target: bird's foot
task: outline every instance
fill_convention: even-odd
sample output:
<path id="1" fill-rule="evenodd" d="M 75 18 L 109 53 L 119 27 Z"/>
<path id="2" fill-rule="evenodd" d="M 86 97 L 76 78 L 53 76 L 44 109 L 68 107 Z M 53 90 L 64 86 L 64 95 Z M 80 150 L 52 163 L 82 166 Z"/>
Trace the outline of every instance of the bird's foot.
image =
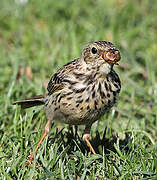
<path id="1" fill-rule="evenodd" d="M 31 154 L 28 156 L 28 160 L 25 162 L 25 166 L 29 167 L 33 162 L 34 158 L 34 156 L 35 155 Z M 38 168 L 39 167 L 38 164 L 35 164 L 35 167 Z"/>

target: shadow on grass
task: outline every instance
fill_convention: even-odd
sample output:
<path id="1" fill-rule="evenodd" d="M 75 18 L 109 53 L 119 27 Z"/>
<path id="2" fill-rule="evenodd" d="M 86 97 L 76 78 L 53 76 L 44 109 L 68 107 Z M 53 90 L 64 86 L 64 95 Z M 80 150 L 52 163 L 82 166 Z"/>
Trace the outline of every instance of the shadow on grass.
<path id="1" fill-rule="evenodd" d="M 103 163 L 103 166 L 106 167 L 110 164 L 110 166 L 113 166 L 115 170 L 116 168 L 117 173 L 115 173 L 115 177 L 119 177 L 123 176 L 121 172 L 121 170 L 118 166 L 116 162 L 115 155 L 116 154 L 119 156 L 124 153 L 124 154 L 128 154 L 133 150 L 131 145 L 133 140 L 131 133 L 126 133 L 124 139 L 120 139 L 116 133 L 112 130 L 106 128 L 103 134 L 103 136 L 100 136 L 100 134 L 97 130 L 95 137 L 90 138 L 90 141 L 94 149 L 99 156 L 87 156 L 90 151 L 88 146 L 87 145 L 79 135 L 77 131 L 77 128 L 75 128 L 75 131 L 71 130 L 66 132 L 63 132 L 63 128 L 59 133 L 57 130 L 55 135 L 50 135 L 48 141 L 47 148 L 49 148 L 54 142 L 58 147 L 57 152 L 58 156 L 55 162 L 50 165 L 51 166 L 49 171 L 47 167 L 42 166 L 44 170 L 45 174 L 45 178 L 46 177 L 50 176 L 57 177 L 57 175 L 56 171 L 59 158 L 64 159 L 66 153 L 68 156 L 68 162 L 75 154 L 75 170 L 78 177 L 82 177 L 82 172 L 84 167 L 85 161 L 88 161 L 88 158 L 92 160 L 89 169 L 91 166 L 95 166 L 95 163 Z M 133 174 L 138 176 L 146 177 L 144 178 L 150 177 L 154 177 L 155 175 L 154 173 L 139 171 L 141 172 L 139 172 L 134 171 Z M 82 160 L 82 158 L 78 152 L 83 153 L 87 158 L 86 157 L 83 161 Z M 107 173 L 108 172 L 104 172 L 106 177 L 110 178 Z M 85 175 L 90 175 L 90 171 L 85 173 L 87 174 Z M 96 175 L 97 168 L 95 168 L 94 172 Z M 105 156 L 105 162 L 103 162 L 104 154 Z M 80 169 L 76 169 L 81 165 Z M 111 130 L 111 135 L 109 136 L 110 132 Z M 84 163 L 82 165 L 81 161 Z"/>
<path id="2" fill-rule="evenodd" d="M 128 142 L 131 141 L 132 141 L 130 134 L 131 133 L 127 133 L 126 132 L 125 137 L 123 140 L 119 139 L 118 135 L 112 130 L 112 136 L 109 138 L 107 138 L 107 134 L 109 129 L 106 128 L 103 134 L 102 139 L 99 132 L 97 130 L 96 135 L 96 136 L 91 138 L 90 136 L 90 140 L 91 144 L 97 154 L 103 155 L 103 151 L 105 154 L 109 154 L 111 150 L 112 151 L 116 153 L 117 153 L 117 151 L 115 147 L 115 144 L 117 144 L 120 150 L 126 151 L 127 152 L 129 151 Z M 77 131 L 77 127 L 75 127 L 75 131 L 72 130 L 72 129 L 67 132 L 64 132 L 64 135 L 63 132 L 63 128 L 60 132 L 56 131 L 56 135 L 52 137 L 50 136 L 48 141 L 52 143 L 49 144 L 51 144 L 55 142 L 60 145 L 59 150 L 61 152 L 62 152 L 64 148 L 68 147 L 67 154 L 69 155 L 76 151 L 81 151 L 84 155 L 89 153 L 90 151 L 90 150 L 85 141 L 83 141 L 82 137 L 80 137 Z M 58 141 L 56 141 L 56 139 L 57 137 Z"/>

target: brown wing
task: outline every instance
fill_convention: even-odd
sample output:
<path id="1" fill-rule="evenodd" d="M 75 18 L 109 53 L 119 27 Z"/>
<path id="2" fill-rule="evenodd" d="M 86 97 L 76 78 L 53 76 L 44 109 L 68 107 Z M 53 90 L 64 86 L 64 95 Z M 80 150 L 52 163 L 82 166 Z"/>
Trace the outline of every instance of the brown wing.
<path id="1" fill-rule="evenodd" d="M 76 59 L 72 61 L 65 65 L 56 72 L 51 78 L 49 82 L 47 87 L 48 93 L 49 94 L 53 94 L 53 93 L 58 91 L 59 90 L 65 89 L 64 88 L 64 83 L 67 82 L 67 78 L 73 71 L 78 63 L 77 64 L 78 60 L 79 59 Z"/>
<path id="2" fill-rule="evenodd" d="M 64 89 L 63 88 L 62 81 L 59 74 L 57 73 L 55 73 L 51 78 L 48 84 L 47 89 L 49 94 L 52 94 L 58 90 Z"/>

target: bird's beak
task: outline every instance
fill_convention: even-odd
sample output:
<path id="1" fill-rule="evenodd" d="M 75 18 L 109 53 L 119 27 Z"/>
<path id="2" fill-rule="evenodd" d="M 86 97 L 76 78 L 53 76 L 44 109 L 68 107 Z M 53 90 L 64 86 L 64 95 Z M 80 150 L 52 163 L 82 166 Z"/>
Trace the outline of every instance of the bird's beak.
<path id="1" fill-rule="evenodd" d="M 120 58 L 120 52 L 118 50 L 114 50 L 112 49 L 113 50 L 108 50 L 102 53 L 102 56 L 101 54 L 100 59 L 102 59 L 106 61 L 106 62 L 110 64 L 114 64 L 118 65 L 118 63 L 116 62 L 120 61 L 121 56 Z"/>

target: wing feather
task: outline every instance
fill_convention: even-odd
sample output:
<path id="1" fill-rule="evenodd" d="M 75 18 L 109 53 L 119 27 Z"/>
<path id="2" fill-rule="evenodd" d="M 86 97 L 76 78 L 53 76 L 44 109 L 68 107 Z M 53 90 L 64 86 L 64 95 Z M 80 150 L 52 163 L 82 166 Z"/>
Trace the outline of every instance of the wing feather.
<path id="1" fill-rule="evenodd" d="M 76 65 L 79 63 L 77 63 L 79 59 L 80 58 L 76 59 L 68 63 L 58 70 L 51 78 L 49 82 L 47 87 L 48 93 L 49 94 L 51 95 L 52 94 L 63 89 L 64 89 L 64 85 L 66 81 L 67 83 L 67 78 L 73 71 L 76 67 Z"/>

